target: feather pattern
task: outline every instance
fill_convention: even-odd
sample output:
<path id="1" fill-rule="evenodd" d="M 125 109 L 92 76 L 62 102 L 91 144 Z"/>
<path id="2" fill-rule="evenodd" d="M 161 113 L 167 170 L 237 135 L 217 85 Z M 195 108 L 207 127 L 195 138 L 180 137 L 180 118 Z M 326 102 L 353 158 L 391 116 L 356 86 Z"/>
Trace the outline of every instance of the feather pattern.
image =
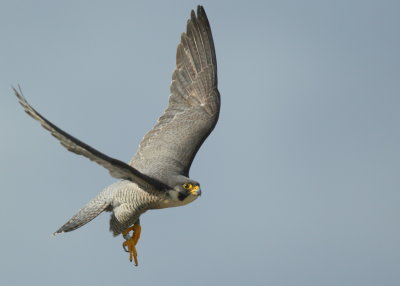
<path id="1" fill-rule="evenodd" d="M 188 176 L 191 164 L 199 148 L 214 128 L 218 119 L 220 107 L 220 97 L 217 87 L 217 64 L 215 50 L 210 26 L 204 10 L 202 6 L 198 6 L 197 13 L 191 11 L 191 17 L 188 21 L 186 33 L 181 34 L 181 41 L 177 47 L 176 62 L 176 68 L 173 73 L 170 91 L 169 105 L 154 127 L 144 137 L 135 156 L 131 160 L 129 164 L 144 173 L 162 181 L 167 181 L 169 177 L 176 175 Z"/>

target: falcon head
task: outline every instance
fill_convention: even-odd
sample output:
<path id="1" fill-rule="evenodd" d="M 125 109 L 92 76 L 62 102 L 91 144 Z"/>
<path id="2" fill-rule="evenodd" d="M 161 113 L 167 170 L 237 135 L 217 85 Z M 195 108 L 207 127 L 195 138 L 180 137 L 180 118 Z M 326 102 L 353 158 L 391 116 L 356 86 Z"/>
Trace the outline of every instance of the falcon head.
<path id="1" fill-rule="evenodd" d="M 175 183 L 175 184 L 174 188 L 168 192 L 172 200 L 175 201 L 183 203 L 188 203 L 196 199 L 201 195 L 201 191 L 200 184 L 197 182 L 193 180 L 186 177 L 182 178 Z"/>
<path id="2" fill-rule="evenodd" d="M 180 194 L 184 194 L 188 193 L 193 196 L 199 196 L 201 195 L 201 191 L 200 184 L 197 182 L 192 181 L 190 182 L 186 182 L 179 186 L 180 190 Z"/>

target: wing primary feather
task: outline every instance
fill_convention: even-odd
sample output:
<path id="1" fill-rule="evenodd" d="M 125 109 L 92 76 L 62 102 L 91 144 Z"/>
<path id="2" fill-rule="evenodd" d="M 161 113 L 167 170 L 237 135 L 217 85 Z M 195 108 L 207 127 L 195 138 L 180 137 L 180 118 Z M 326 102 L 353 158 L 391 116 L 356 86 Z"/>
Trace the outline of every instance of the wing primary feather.
<path id="1" fill-rule="evenodd" d="M 210 61 L 209 63 L 213 65 L 214 68 L 213 73 L 214 77 L 215 75 L 214 81 L 216 87 L 217 85 L 217 75 L 216 77 L 217 71 L 217 62 L 214 43 L 210 26 L 209 21 L 203 7 L 202 6 L 198 6 L 197 14 L 198 16 L 198 21 L 201 23 L 200 28 L 201 31 L 203 36 L 202 37 L 203 41 L 206 43 L 204 47 L 207 55 L 207 59 L 208 57 Z"/>
<path id="2" fill-rule="evenodd" d="M 193 38 L 195 42 L 197 52 L 200 60 L 200 66 L 202 71 L 207 65 L 207 56 L 206 58 L 207 49 L 204 44 L 202 35 L 201 34 L 200 22 L 199 24 L 198 19 L 195 15 L 194 10 L 192 14 L 191 25 L 191 30 L 193 34 Z"/>
<path id="3" fill-rule="evenodd" d="M 181 40 L 182 44 L 182 50 L 181 48 L 182 53 L 183 67 L 190 75 L 191 79 L 191 81 L 195 81 L 198 72 L 197 69 L 196 64 L 194 58 L 193 60 L 192 51 L 189 49 L 193 46 L 190 44 L 190 40 L 187 34 L 182 34 Z"/>

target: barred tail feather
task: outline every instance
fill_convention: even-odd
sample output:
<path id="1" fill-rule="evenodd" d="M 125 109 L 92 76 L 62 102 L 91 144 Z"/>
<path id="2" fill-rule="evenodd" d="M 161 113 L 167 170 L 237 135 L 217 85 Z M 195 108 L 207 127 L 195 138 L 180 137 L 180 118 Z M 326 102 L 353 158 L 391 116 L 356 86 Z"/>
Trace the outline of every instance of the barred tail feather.
<path id="1" fill-rule="evenodd" d="M 109 207 L 110 203 L 104 200 L 100 200 L 95 198 L 95 199 L 89 202 L 88 204 L 78 211 L 78 213 L 76 214 L 60 228 L 52 234 L 55 235 L 60 233 L 72 231 L 79 228 L 92 220 Z"/>

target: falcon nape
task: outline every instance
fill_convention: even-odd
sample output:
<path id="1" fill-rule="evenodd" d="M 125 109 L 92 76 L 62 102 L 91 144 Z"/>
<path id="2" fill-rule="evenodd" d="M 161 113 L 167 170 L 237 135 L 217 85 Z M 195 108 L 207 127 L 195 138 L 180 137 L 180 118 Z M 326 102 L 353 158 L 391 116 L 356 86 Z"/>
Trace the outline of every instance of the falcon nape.
<path id="1" fill-rule="evenodd" d="M 53 124 L 31 107 L 25 99 L 20 89 L 14 91 L 25 111 L 36 120 L 66 147 L 69 151 L 82 155 L 106 168 L 112 176 L 121 180 L 107 187 L 53 234 L 72 231 L 86 224 L 104 211 L 112 212 L 110 222 L 110 230 L 115 236 L 122 234 L 124 238 L 123 247 L 130 255 L 130 261 L 134 260 L 136 267 L 138 263 L 136 245 L 140 237 L 141 228 L 139 219 L 141 214 L 148 210 L 180 206 L 185 205 L 193 201 L 201 195 L 200 184 L 189 178 L 189 170 L 192 162 L 201 145 L 215 127 L 218 119 L 220 107 L 220 97 L 217 87 L 217 63 L 211 29 L 205 12 L 202 6 L 197 6 L 197 14 L 191 10 L 191 16 L 187 23 L 187 31 L 181 35 L 181 41 L 177 47 L 176 66 L 172 76 L 171 93 L 168 106 L 153 128 L 144 137 L 139 146 L 137 153 L 128 164 L 116 159 L 109 157 L 70 135 Z"/>

